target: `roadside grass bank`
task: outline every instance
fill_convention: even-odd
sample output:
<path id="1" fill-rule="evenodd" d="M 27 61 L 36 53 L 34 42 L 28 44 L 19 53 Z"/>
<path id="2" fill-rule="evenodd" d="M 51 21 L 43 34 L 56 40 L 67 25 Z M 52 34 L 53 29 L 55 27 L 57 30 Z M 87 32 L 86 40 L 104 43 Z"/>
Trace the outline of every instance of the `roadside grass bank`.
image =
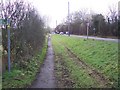
<path id="1" fill-rule="evenodd" d="M 0 73 L 0 90 L 2 89 L 2 75 Z"/>
<path id="2" fill-rule="evenodd" d="M 52 41 L 54 49 L 54 52 L 59 54 L 55 54 L 55 57 L 61 55 L 60 53 L 64 54 L 63 55 L 61 61 L 63 61 L 65 62 L 68 58 L 70 61 L 67 61 L 67 63 L 75 61 L 72 57 L 71 60 L 69 55 L 66 59 L 65 56 L 66 58 L 67 53 L 63 52 L 65 51 L 65 49 L 59 50 L 64 46 L 65 46 L 71 50 L 78 58 L 87 64 L 92 68 L 96 70 L 102 74 L 108 79 L 109 79 L 109 83 L 108 81 L 109 86 L 107 87 L 118 87 L 118 43 L 111 42 L 107 41 L 102 41 L 92 40 L 88 40 L 80 38 L 71 37 L 60 35 L 52 35 Z M 80 73 L 82 72 L 76 69 L 80 68 L 80 65 L 79 67 L 75 64 L 71 64 L 75 67 L 77 67 L 74 69 L 70 67 L 67 69 L 72 69 L 74 72 L 75 75 L 75 70 L 77 70 L 76 72 L 77 74 L 80 79 L 83 78 L 84 75 L 79 76 L 79 72 Z M 83 83 L 85 80 L 85 84 L 88 83 L 94 83 L 94 80 L 87 80 L 85 77 L 83 80 Z M 79 80 L 78 78 L 75 80 L 81 83 L 82 80 Z M 77 77 L 72 77 L 72 79 L 76 78 Z M 89 88 L 92 85 L 88 85 Z M 84 69 L 80 69 L 83 71 L 84 71 Z M 57 43 L 61 43 L 62 44 L 57 44 Z M 73 72 L 70 72 L 71 76 L 72 75 L 71 73 Z M 82 86 L 84 87 L 84 85 L 80 85 Z M 96 84 L 93 85 L 97 86 Z M 56 49 L 57 47 L 58 49 L 58 50 Z M 89 77 L 88 75 L 87 77 Z M 79 85 L 81 84 L 77 84 Z M 91 81 L 93 82 L 90 82 Z M 98 86 L 99 88 L 99 85 Z"/>
<path id="3" fill-rule="evenodd" d="M 2 89 L 2 51 L 0 49 L 0 90 Z"/>
<path id="4" fill-rule="evenodd" d="M 88 73 L 85 73 L 85 70 L 83 68 L 76 64 L 74 60 L 75 58 L 70 56 L 64 46 L 59 43 L 56 38 L 52 38 L 53 47 L 55 55 L 55 74 L 57 81 L 58 88 L 62 87 L 65 88 L 84 88 L 97 87 L 95 88 L 100 87 L 99 83 L 94 79 L 91 77 L 90 77 Z"/>
<path id="5" fill-rule="evenodd" d="M 25 88 L 31 85 L 34 80 L 35 80 L 37 72 L 39 71 L 39 69 L 43 62 L 46 55 L 47 47 L 47 38 L 44 45 L 44 48 L 43 46 L 42 51 L 37 53 L 30 61 L 30 62 L 27 63 L 27 67 L 26 67 L 23 69 L 18 69 L 15 65 L 15 68 L 14 66 L 10 73 L 7 71 L 2 75 L 2 88 Z"/>
<path id="6" fill-rule="evenodd" d="M 98 36 L 94 35 L 88 35 L 92 37 L 104 38 L 117 39 L 119 38 L 116 36 L 104 36 L 96 35 Z M 86 36 L 84 35 L 79 35 L 82 36 Z M 73 33 L 72 35 L 74 35 Z"/>

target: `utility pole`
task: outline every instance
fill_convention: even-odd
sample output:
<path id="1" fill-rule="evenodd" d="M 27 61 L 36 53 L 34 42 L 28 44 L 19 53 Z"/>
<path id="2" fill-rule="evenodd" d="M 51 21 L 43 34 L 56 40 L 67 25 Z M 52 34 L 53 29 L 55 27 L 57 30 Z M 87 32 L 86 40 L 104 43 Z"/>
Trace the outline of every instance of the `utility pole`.
<path id="1" fill-rule="evenodd" d="M 69 12 L 70 12 L 69 7 L 69 0 L 68 3 L 68 27 L 69 37 L 70 35 L 70 23 Z"/>
<path id="2" fill-rule="evenodd" d="M 87 38 L 88 40 L 88 36 L 89 30 L 88 32 L 89 26 L 89 22 L 87 22 Z"/>
<path id="3" fill-rule="evenodd" d="M 56 21 L 56 28 L 57 26 L 57 19 Z"/>

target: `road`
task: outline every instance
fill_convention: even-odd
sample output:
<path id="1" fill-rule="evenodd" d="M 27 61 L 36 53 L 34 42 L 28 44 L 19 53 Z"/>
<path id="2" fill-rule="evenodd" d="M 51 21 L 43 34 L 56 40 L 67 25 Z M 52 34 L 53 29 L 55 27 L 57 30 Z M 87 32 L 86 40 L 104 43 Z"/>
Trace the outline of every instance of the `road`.
<path id="1" fill-rule="evenodd" d="M 120 39 L 116 39 L 106 38 L 102 38 L 93 36 L 89 36 L 88 39 L 92 39 L 99 40 L 107 41 L 118 42 L 116 43 L 120 42 Z M 70 35 L 74 37 L 87 38 L 87 36 L 82 36 L 74 35 Z"/>

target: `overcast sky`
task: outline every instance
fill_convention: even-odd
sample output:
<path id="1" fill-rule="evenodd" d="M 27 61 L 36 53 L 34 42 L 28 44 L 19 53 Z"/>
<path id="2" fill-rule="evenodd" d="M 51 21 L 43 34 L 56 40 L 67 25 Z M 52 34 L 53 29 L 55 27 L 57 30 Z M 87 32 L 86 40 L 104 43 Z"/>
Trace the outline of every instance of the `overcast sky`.
<path id="1" fill-rule="evenodd" d="M 46 16 L 50 19 L 49 20 L 48 24 L 49 26 L 54 28 L 56 25 L 56 21 L 57 19 L 57 24 L 61 23 L 66 16 L 67 16 L 68 12 L 68 1 L 69 1 L 70 5 L 70 13 L 75 11 L 80 10 L 86 8 L 84 9 L 88 9 L 88 11 L 92 10 L 96 13 L 102 13 L 103 15 L 108 14 L 109 8 L 111 6 L 117 6 L 118 8 L 118 1 L 120 1 L 120 0 L 25 0 L 26 1 L 27 1 L 31 2 L 32 6 L 33 4 L 34 6 L 39 12 L 42 16 Z"/>

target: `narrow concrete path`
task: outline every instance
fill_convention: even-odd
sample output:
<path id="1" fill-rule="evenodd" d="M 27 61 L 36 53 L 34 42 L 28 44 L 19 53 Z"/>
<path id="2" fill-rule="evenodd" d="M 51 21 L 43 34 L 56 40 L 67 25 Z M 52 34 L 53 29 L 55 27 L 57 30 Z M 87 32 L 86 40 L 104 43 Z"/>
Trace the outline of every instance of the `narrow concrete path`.
<path id="1" fill-rule="evenodd" d="M 48 48 L 47 55 L 42 67 L 41 68 L 41 69 L 36 81 L 35 81 L 31 87 L 32 88 L 55 88 L 56 87 L 55 83 L 54 70 L 54 59 L 53 50 L 51 42 L 51 38 L 49 36 L 48 41 Z"/>

